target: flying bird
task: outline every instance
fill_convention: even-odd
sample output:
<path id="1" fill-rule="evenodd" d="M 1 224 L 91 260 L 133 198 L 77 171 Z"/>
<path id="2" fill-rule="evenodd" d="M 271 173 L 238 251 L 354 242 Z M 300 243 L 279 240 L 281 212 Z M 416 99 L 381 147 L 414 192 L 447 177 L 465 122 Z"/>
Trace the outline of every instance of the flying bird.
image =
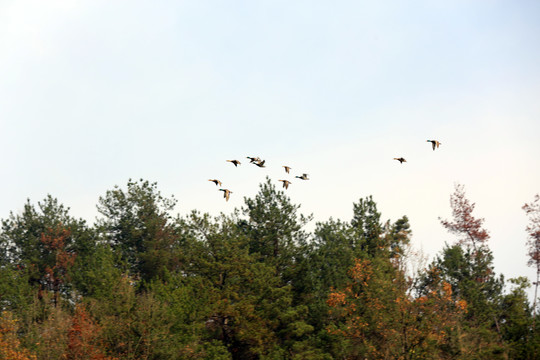
<path id="1" fill-rule="evenodd" d="M 289 174 L 289 173 L 291 169 L 291 167 L 287 166 L 283 166 L 287 174 Z"/>
<path id="2" fill-rule="evenodd" d="M 219 189 L 219 191 L 223 191 L 224 193 L 224 197 L 226 200 L 227 202 L 229 199 L 231 193 L 232 195 L 232 191 L 231 191 L 227 189 Z"/>
<path id="3" fill-rule="evenodd" d="M 439 141 L 435 140 L 427 140 L 427 142 L 431 142 L 432 144 L 432 146 L 433 150 L 434 150 L 440 146 L 438 145 L 442 145 L 441 144 Z"/>
<path id="4" fill-rule="evenodd" d="M 214 182 L 216 186 L 221 186 L 222 184 L 222 182 L 216 179 L 209 179 L 208 181 Z"/>
<path id="5" fill-rule="evenodd" d="M 402 157 L 398 158 L 394 158 L 394 160 L 398 160 L 400 163 L 401 165 L 404 161 L 405 162 L 407 161 Z"/>
<path id="6" fill-rule="evenodd" d="M 260 161 L 262 160 L 258 157 L 251 157 L 247 156 L 248 159 L 250 159 L 250 163 L 255 163 Z"/>
<path id="7" fill-rule="evenodd" d="M 264 167 L 265 160 L 260 160 L 254 164 L 257 165 L 259 167 L 264 168 L 265 166 Z"/>
<path id="8" fill-rule="evenodd" d="M 241 164 L 240 161 L 236 160 L 227 160 L 225 161 L 230 162 L 234 164 L 235 166 L 236 167 Z"/>
<path id="9" fill-rule="evenodd" d="M 286 180 L 277 180 L 283 182 L 283 187 L 286 189 L 288 189 L 288 187 L 291 183 L 290 181 Z"/>
<path id="10" fill-rule="evenodd" d="M 304 173 L 302 176 L 295 176 L 295 177 L 300 179 L 303 180 L 309 180 L 308 176 L 309 175 Z"/>

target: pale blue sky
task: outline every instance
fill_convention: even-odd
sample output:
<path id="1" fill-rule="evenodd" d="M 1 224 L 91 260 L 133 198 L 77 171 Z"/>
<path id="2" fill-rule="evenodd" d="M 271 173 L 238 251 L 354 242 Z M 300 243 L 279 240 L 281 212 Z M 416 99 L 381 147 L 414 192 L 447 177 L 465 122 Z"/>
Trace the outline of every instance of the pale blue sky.
<path id="1" fill-rule="evenodd" d="M 372 194 L 386 220 L 408 215 L 413 227 L 413 244 L 431 256 L 455 239 L 440 226 L 437 217 L 450 217 L 449 198 L 455 182 L 464 183 L 469 199 L 477 203 L 476 216 L 485 218 L 497 271 L 508 277 L 535 274 L 525 263 L 526 218 L 521 206 L 540 191 L 540 3 L 536 1 L 344 1 L 48 1 L 0 0 L 0 147 L 2 151 L 0 219 L 20 210 L 27 197 L 36 203 L 50 193 L 72 209 L 72 215 L 94 221 L 97 198 L 116 185 L 124 186 L 129 178 L 157 181 L 162 193 L 179 198 L 178 212 L 185 213 L 194 208 L 216 214 L 243 205 L 243 196 L 253 196 L 266 175 L 275 180 L 287 178 L 280 165 L 292 165 L 294 175 L 307 171 L 313 179 L 304 183 L 294 180 L 287 194 L 320 222 L 331 216 L 347 220 L 351 215 L 353 201 Z M 243 164 L 237 169 L 224 160 L 249 156 L 267 158 L 266 170 Z M 208 178 L 218 177 L 234 192 L 227 204 Z M 433 153 L 426 139 L 439 138 L 442 147 Z M 402 165 L 391 159 L 402 155 L 409 161 Z"/>

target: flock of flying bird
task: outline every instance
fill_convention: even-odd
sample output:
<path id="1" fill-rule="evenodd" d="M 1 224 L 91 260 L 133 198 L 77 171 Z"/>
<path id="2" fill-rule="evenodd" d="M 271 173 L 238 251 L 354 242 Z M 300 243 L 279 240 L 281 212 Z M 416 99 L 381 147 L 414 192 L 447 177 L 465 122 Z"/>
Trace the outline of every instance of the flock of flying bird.
<path id="1" fill-rule="evenodd" d="M 251 157 L 247 157 L 250 161 L 250 163 L 262 168 L 266 167 L 265 166 L 265 160 L 262 160 L 258 157 Z M 228 189 L 220 188 L 219 190 L 224 192 L 224 198 L 228 201 L 231 193 L 233 192 Z M 292 183 L 288 180 L 280 180 L 283 184 L 284 189 L 288 189 L 288 186 Z M 231 163 L 236 167 L 242 163 L 236 159 L 234 160 L 225 160 Z M 222 182 L 217 179 L 209 179 L 208 181 L 214 182 L 216 186 L 221 186 Z M 309 180 L 308 175 L 305 173 L 300 176 L 295 177 L 304 180 Z M 284 165 L 282 166 L 287 174 L 289 174 L 292 167 Z"/>
<path id="2" fill-rule="evenodd" d="M 250 161 L 250 163 L 262 168 L 264 168 L 265 160 L 262 160 L 258 157 L 251 157 L 247 157 Z M 219 191 L 223 191 L 225 200 L 228 201 L 232 192 L 228 189 L 220 188 Z M 431 142 L 433 150 L 434 150 L 442 144 L 436 140 L 427 140 L 427 142 Z M 283 188 L 287 189 L 291 183 L 289 180 L 277 180 L 283 182 Z M 242 163 L 236 159 L 234 160 L 225 160 L 231 163 L 236 167 Z M 217 179 L 209 179 L 210 182 L 214 182 L 216 186 L 222 186 L 222 182 Z M 308 175 L 305 173 L 300 176 L 294 176 L 297 178 L 304 180 L 309 180 Z M 282 166 L 287 174 L 289 174 L 292 168 L 286 165 Z M 401 163 L 400 164 L 407 161 L 403 157 L 393 158 Z"/>

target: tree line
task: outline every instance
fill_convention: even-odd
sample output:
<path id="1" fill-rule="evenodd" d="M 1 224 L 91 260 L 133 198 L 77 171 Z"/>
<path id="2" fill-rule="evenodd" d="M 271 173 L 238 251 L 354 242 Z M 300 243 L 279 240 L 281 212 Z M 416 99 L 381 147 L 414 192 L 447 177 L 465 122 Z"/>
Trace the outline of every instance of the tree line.
<path id="1" fill-rule="evenodd" d="M 300 214 L 300 207 L 267 179 L 253 198 L 246 198 L 244 207 L 216 217 L 196 211 L 183 215 L 173 215 L 176 199 L 163 196 L 154 182 L 129 180 L 126 187 L 114 187 L 98 200 L 99 217 L 93 225 L 70 215 L 69 209 L 50 196 L 35 204 L 27 201 L 22 211 L 2 220 L 0 235 L 0 359 L 379 359 L 536 359 L 540 357 L 540 333 L 535 299 L 531 305 L 525 291 L 532 285 L 525 276 L 507 280 L 494 272 L 493 257 L 488 245 L 489 233 L 472 213 L 474 208 L 465 195 L 464 187 L 458 185 L 451 197 L 452 219 L 440 223 L 457 236 L 455 244 L 446 244 L 432 262 L 423 265 L 410 249 L 411 228 L 406 215 L 395 221 L 383 221 L 372 196 L 354 202 L 351 220 L 331 219 L 317 223 L 312 233 L 304 230 L 313 217 Z M 540 225 L 536 220 L 540 214 L 539 199 L 523 207 L 532 220 L 527 229 L 530 263 L 540 269 Z"/>

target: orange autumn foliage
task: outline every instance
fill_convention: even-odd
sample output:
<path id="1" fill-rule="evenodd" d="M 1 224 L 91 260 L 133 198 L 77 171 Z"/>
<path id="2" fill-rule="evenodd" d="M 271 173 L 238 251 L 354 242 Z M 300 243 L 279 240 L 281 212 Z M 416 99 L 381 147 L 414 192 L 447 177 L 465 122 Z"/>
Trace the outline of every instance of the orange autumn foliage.
<path id="1" fill-rule="evenodd" d="M 20 347 L 20 342 L 17 336 L 17 320 L 13 318 L 12 313 L 3 310 L 0 317 L 0 359 L 7 360 L 35 360 L 36 356 L 31 354 L 29 351 Z"/>
<path id="2" fill-rule="evenodd" d="M 82 359 L 103 360 L 112 358 L 105 355 L 102 349 L 99 338 L 101 329 L 94 321 L 82 305 L 78 305 L 72 318 L 72 323 L 68 333 L 68 345 L 66 353 L 64 357 L 71 360 Z"/>
<path id="3" fill-rule="evenodd" d="M 331 291 L 326 303 L 331 307 L 330 314 L 337 320 L 341 321 L 341 325 L 328 328 L 329 333 L 346 337 L 356 347 L 358 354 L 368 359 L 390 358 L 401 359 L 411 358 L 420 354 L 424 356 L 436 356 L 438 349 L 448 341 L 450 332 L 454 329 L 462 315 L 466 312 L 466 301 L 453 301 L 451 285 L 439 280 L 426 295 L 415 298 L 407 294 L 406 282 L 399 271 L 394 272 L 394 280 L 384 276 L 385 271 L 391 272 L 392 266 L 381 267 L 381 263 L 374 264 L 371 260 L 357 260 L 350 272 L 351 281 L 344 289 Z"/>

